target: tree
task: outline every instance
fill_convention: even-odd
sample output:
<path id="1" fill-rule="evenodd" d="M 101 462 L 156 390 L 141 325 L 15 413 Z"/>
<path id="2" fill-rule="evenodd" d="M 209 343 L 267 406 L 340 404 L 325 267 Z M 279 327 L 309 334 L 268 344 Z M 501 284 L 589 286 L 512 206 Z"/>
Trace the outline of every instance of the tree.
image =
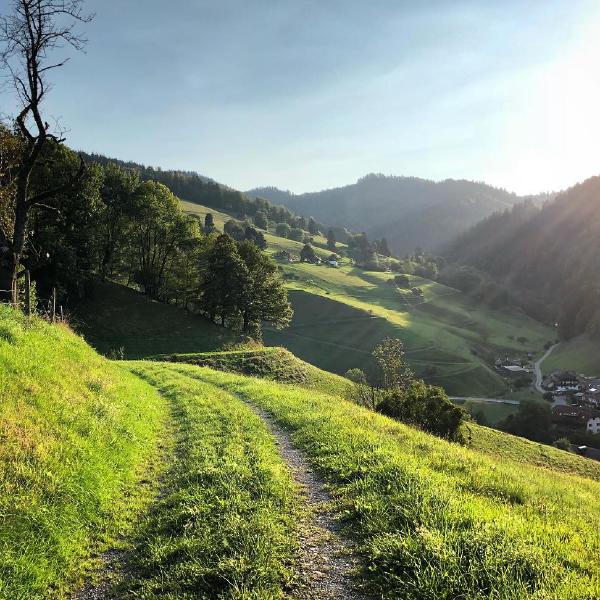
<path id="1" fill-rule="evenodd" d="M 319 234 L 319 229 L 316 220 L 312 217 L 309 218 L 308 226 L 308 230 L 310 234 L 314 236 Z"/>
<path id="2" fill-rule="evenodd" d="M 244 240 L 245 236 L 245 227 L 239 222 L 233 219 L 230 219 L 225 223 L 224 228 L 224 233 L 228 235 L 236 241 L 240 241 Z"/>
<path id="3" fill-rule="evenodd" d="M 344 377 L 357 384 L 363 384 L 363 385 L 367 383 L 367 378 L 365 372 L 358 368 L 353 368 L 346 371 Z"/>
<path id="4" fill-rule="evenodd" d="M 414 380 L 404 389 L 397 387 L 384 390 L 382 399 L 377 406 L 378 412 L 420 428 L 428 432 L 453 441 L 463 441 L 460 428 L 465 416 L 461 408 L 451 402 L 442 388 L 435 386 L 430 386 L 419 380 Z"/>
<path id="5" fill-rule="evenodd" d="M 291 229 L 288 235 L 289 239 L 291 239 L 295 241 L 302 241 L 304 236 L 304 231 L 300 228 L 295 227 Z"/>
<path id="6" fill-rule="evenodd" d="M 108 164 L 103 171 L 103 178 L 100 196 L 102 204 L 101 224 L 102 250 L 100 273 L 103 279 L 112 274 L 114 267 L 116 253 L 124 246 L 128 220 L 132 216 L 134 196 L 140 184 L 139 177 L 136 172 L 124 169 L 114 164 Z"/>
<path id="7" fill-rule="evenodd" d="M 401 389 L 406 389 L 414 379 L 414 375 L 407 363 L 405 359 L 405 354 L 401 340 L 394 338 L 385 338 L 381 343 L 377 345 L 373 351 L 373 356 L 379 369 L 379 375 L 380 385 L 384 388 L 388 388 L 397 387 Z"/>
<path id="8" fill-rule="evenodd" d="M 545 442 L 549 442 L 551 439 L 552 426 L 551 409 L 549 405 L 535 400 L 524 400 L 520 402 L 517 413 L 510 415 L 499 424 L 499 428 L 510 433 L 527 438 L 534 441 Z"/>
<path id="9" fill-rule="evenodd" d="M 247 292 L 248 270 L 238 251 L 236 243 L 230 236 L 223 234 L 216 239 L 213 246 L 207 252 L 204 263 L 198 303 L 200 310 L 206 314 L 211 321 L 218 318 L 224 327 L 228 319 L 233 320 L 241 314 L 245 296 Z"/>
<path id="10" fill-rule="evenodd" d="M 263 233 L 259 231 L 253 227 L 247 225 L 245 232 L 244 239 L 253 243 L 260 249 L 263 250 L 267 248 L 267 243 Z"/>
<path id="11" fill-rule="evenodd" d="M 290 323 L 293 313 L 292 309 L 288 300 L 287 292 L 278 274 L 277 266 L 268 255 L 264 253 L 254 244 L 247 241 L 239 244 L 239 254 L 247 268 L 247 277 L 244 287 L 244 296 L 240 306 L 242 318 L 242 330 L 257 339 L 261 338 L 261 324 L 266 321 L 279 330 L 285 327 Z"/>
<path id="12" fill-rule="evenodd" d="M 42 105 L 48 90 L 47 76 L 50 71 L 62 67 L 68 59 L 54 58 L 58 49 L 68 46 L 80 51 L 85 45 L 85 39 L 75 31 L 76 24 L 89 22 L 92 18 L 82 13 L 81 0 L 12 0 L 13 13 L 0 19 L 0 65 L 12 82 L 18 102 L 18 113 L 14 119 L 14 129 L 18 142 L 17 159 L 13 169 L 2 177 L 9 182 L 10 194 L 8 200 L 11 221 L 8 227 L 3 226 L 0 230 L 0 300 L 8 300 L 17 305 L 18 300 L 17 280 L 21 263 L 26 259 L 30 212 L 35 207 L 57 208 L 54 203 L 58 194 L 68 189 L 83 176 L 84 164 L 82 158 L 76 171 L 54 187 L 33 192 L 31 188 L 31 178 L 34 171 L 43 159 L 44 149 L 51 144 L 57 145 L 64 141 L 59 132 L 54 134 L 42 112 Z"/>
<path id="13" fill-rule="evenodd" d="M 411 284 L 410 282 L 410 278 L 405 274 L 395 275 L 393 282 L 399 287 L 405 288 L 409 288 Z"/>
<path id="14" fill-rule="evenodd" d="M 278 223 L 276 226 L 276 235 L 280 237 L 286 238 L 288 237 L 291 230 L 291 228 L 288 223 L 281 222 L 283 223 Z"/>
<path id="15" fill-rule="evenodd" d="M 383 238 L 382 238 L 378 245 L 378 250 L 380 254 L 387 257 L 391 256 L 391 252 L 389 249 L 388 243 L 385 237 Z"/>
<path id="16" fill-rule="evenodd" d="M 310 244 L 305 244 L 302 249 L 300 253 L 300 258 L 301 262 L 307 262 L 312 263 L 316 262 L 317 258 L 316 254 L 313 248 Z"/>
<path id="17" fill-rule="evenodd" d="M 335 252 L 336 250 L 336 241 L 334 233 L 332 229 L 329 229 L 328 233 L 327 234 L 327 247 L 330 251 Z"/>
<path id="18" fill-rule="evenodd" d="M 267 214 L 263 211 L 257 211 L 254 217 L 254 222 L 255 226 L 261 229 L 266 230 L 268 227 L 268 221 Z"/>
<path id="19" fill-rule="evenodd" d="M 131 257 L 135 265 L 135 281 L 143 287 L 146 294 L 152 297 L 158 297 L 169 262 L 177 251 L 179 246 L 193 235 L 192 220 L 184 215 L 177 199 L 165 185 L 152 181 L 146 181 L 139 186 L 135 196 L 130 229 Z"/>
<path id="20" fill-rule="evenodd" d="M 211 233 L 215 230 L 214 219 L 213 214 L 208 212 L 205 216 L 204 223 L 204 229 L 205 233 Z"/>

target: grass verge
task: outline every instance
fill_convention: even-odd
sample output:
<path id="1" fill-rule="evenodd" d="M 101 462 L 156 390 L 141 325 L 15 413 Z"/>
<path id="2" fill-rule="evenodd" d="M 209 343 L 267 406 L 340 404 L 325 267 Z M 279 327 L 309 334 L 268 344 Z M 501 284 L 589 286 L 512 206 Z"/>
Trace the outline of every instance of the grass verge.
<path id="1" fill-rule="evenodd" d="M 118 366 L 99 356 L 79 338 L 62 326 L 51 326 L 36 318 L 28 319 L 18 312 L 0 304 L 0 593 L 0 597 L 13 599 L 54 598 L 65 596 L 92 565 L 91 554 L 119 544 L 121 537 L 131 529 L 134 515 L 149 501 L 151 493 L 148 487 L 138 485 L 147 468 L 158 456 L 158 439 L 163 431 L 166 415 L 165 403 L 154 389 Z"/>
<path id="2" fill-rule="evenodd" d="M 141 529 L 136 574 L 133 581 L 128 582 L 125 595 L 146 598 L 280 598 L 284 587 L 290 583 L 296 542 L 294 525 L 298 507 L 293 480 L 262 420 L 238 399 L 208 383 L 186 377 L 170 366 L 162 363 L 129 363 L 129 369 L 157 388 L 171 404 L 176 432 L 176 456 L 166 478 L 161 498 Z"/>

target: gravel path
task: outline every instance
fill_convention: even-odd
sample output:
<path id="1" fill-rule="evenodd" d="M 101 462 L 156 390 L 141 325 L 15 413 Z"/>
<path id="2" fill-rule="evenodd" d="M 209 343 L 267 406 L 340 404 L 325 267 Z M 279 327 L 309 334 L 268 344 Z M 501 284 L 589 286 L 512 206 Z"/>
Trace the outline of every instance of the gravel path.
<path id="1" fill-rule="evenodd" d="M 534 371 L 536 379 L 534 385 L 536 390 L 541 393 L 544 393 L 544 390 L 541 385 L 543 380 L 543 376 L 541 366 L 543 362 L 556 348 L 560 344 L 555 344 L 548 348 L 543 356 L 534 364 Z"/>
<path id="2" fill-rule="evenodd" d="M 300 554 L 298 560 L 299 576 L 293 590 L 293 596 L 305 600 L 328 600 L 332 599 L 355 600 L 363 600 L 364 596 L 356 590 L 353 583 L 352 572 L 357 569 L 357 561 L 351 554 L 351 544 L 341 537 L 339 524 L 330 510 L 331 497 L 326 490 L 324 483 L 317 475 L 308 462 L 304 455 L 291 441 L 288 433 L 278 425 L 270 414 L 252 404 L 248 405 L 263 419 L 276 441 L 281 455 L 289 467 L 295 482 L 299 485 L 303 499 L 307 506 L 307 514 L 300 526 Z"/>

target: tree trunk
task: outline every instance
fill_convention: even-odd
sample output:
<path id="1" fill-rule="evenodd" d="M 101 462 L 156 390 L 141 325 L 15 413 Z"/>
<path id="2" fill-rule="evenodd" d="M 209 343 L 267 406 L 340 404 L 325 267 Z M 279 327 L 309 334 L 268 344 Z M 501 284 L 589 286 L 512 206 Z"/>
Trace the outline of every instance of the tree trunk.
<path id="1" fill-rule="evenodd" d="M 16 305 L 18 301 L 16 281 L 18 264 L 15 259 L 14 253 L 9 249 L 0 260 L 0 302 L 12 303 Z"/>

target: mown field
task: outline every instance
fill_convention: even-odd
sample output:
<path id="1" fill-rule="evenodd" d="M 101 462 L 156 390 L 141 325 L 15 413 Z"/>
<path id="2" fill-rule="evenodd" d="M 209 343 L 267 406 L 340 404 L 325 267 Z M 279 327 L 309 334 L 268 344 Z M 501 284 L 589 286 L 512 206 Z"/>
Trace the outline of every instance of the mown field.
<path id="1" fill-rule="evenodd" d="M 281 332 L 267 331 L 264 338 L 267 343 L 286 347 L 301 358 L 323 369 L 342 374 L 349 368 L 358 367 L 368 370 L 371 366 L 370 351 L 386 335 L 402 338 L 406 348 L 408 359 L 416 373 L 431 383 L 442 385 L 452 395 L 502 396 L 509 391 L 506 383 L 490 365 L 497 356 L 533 353 L 540 356 L 545 343 L 554 338 L 553 330 L 516 311 L 494 310 L 475 304 L 457 290 L 429 280 L 410 276 L 410 287 L 419 287 L 424 292 L 422 297 L 415 296 L 410 289 L 401 289 L 388 283 L 393 277 L 392 273 L 370 272 L 345 264 L 339 268 L 287 262 L 280 265 L 287 282 L 295 313 L 291 327 Z M 298 255 L 303 244 L 267 234 L 268 251 L 274 253 L 283 249 Z M 229 216 L 191 203 L 183 202 L 184 209 L 202 216 L 208 212 L 214 213 L 216 227 L 220 229 Z M 317 247 L 317 252 L 324 258 L 329 254 L 326 250 Z"/>
<path id="2" fill-rule="evenodd" d="M 600 594 L 600 568 L 596 559 L 600 546 L 600 508 L 595 500 L 600 490 L 600 472 L 596 463 L 549 448 L 548 455 L 565 456 L 554 463 L 549 459 L 543 469 L 533 444 L 524 448 L 511 446 L 514 439 L 496 431 L 491 434 L 506 437 L 504 446 L 494 441 L 488 453 L 448 443 L 341 400 L 334 402 L 329 394 L 306 394 L 303 389 L 187 365 L 171 365 L 166 368 L 187 377 L 216 386 L 273 414 L 280 424 L 291 431 L 294 442 L 304 451 L 330 485 L 336 500 L 336 508 L 347 534 L 355 539 L 363 566 L 360 577 L 371 595 L 382 598 L 552 598 L 593 599 Z"/>
<path id="3" fill-rule="evenodd" d="M 600 341 L 583 335 L 561 343 L 542 364 L 542 370 L 545 374 L 560 369 L 567 369 L 574 370 L 578 373 L 593 377 L 600 376 Z"/>

